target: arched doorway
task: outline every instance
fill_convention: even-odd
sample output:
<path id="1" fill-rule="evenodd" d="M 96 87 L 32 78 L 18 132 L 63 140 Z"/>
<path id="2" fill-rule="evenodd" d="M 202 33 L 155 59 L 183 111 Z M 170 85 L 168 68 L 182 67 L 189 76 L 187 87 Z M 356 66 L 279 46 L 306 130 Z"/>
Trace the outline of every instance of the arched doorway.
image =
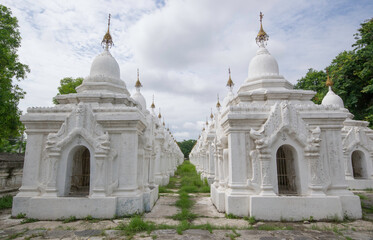
<path id="1" fill-rule="evenodd" d="M 282 145 L 277 151 L 276 155 L 277 173 L 278 191 L 279 195 L 296 195 L 298 194 L 297 187 L 297 183 L 295 166 L 293 152 L 290 146 Z"/>
<path id="2" fill-rule="evenodd" d="M 90 177 L 90 154 L 89 150 L 85 147 L 80 147 L 75 153 L 73 157 L 71 180 L 70 190 L 69 195 L 72 196 L 85 196 L 89 195 Z"/>
<path id="3" fill-rule="evenodd" d="M 366 178 L 365 169 L 364 155 L 363 154 L 361 151 L 354 151 L 351 156 L 352 167 L 353 173 L 353 177 L 357 179 L 361 179 Z"/>

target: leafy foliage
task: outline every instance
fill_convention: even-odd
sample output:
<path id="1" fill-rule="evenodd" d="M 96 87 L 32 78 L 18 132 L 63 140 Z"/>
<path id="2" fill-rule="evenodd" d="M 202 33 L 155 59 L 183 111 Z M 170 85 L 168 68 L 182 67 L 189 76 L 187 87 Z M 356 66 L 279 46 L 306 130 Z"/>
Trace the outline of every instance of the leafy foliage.
<path id="1" fill-rule="evenodd" d="M 6 139 L 16 137 L 22 134 L 22 124 L 19 118 L 21 114 L 20 110 L 18 108 L 18 104 L 20 99 L 24 98 L 25 93 L 18 85 L 16 82 L 26 78 L 26 74 L 29 70 L 28 66 L 19 62 L 18 57 L 17 50 L 20 46 L 21 42 L 21 38 L 16 17 L 12 17 L 12 13 L 10 9 L 0 4 L 0 121 L 2 125 L 0 129 L 0 139 Z"/>
<path id="2" fill-rule="evenodd" d="M 13 198 L 11 195 L 7 195 L 0 198 L 0 209 L 4 209 L 13 207 L 12 206 Z"/>
<path id="3" fill-rule="evenodd" d="M 23 153 L 25 152 L 26 142 L 24 141 L 20 138 L 11 138 L 9 139 L 0 139 L 0 152 L 15 153 Z"/>
<path id="4" fill-rule="evenodd" d="M 192 149 L 196 143 L 196 140 L 190 139 L 188 140 L 183 140 L 182 142 L 178 142 L 179 147 L 183 154 L 184 154 L 184 158 L 189 158 L 189 155 Z"/>
<path id="5" fill-rule="evenodd" d="M 316 92 L 316 94 L 312 99 L 316 104 L 320 104 L 322 100 L 327 92 L 327 88 L 325 86 L 325 81 L 327 77 L 327 74 L 323 71 L 318 71 L 314 69 L 310 68 L 307 73 L 306 76 L 299 79 L 297 83 L 294 87 L 294 88 L 299 89 L 303 89 L 312 90 Z"/>
<path id="6" fill-rule="evenodd" d="M 83 80 L 83 78 L 81 77 L 75 78 L 75 79 L 71 77 L 67 77 L 60 80 L 60 85 L 58 88 L 59 93 L 57 94 L 59 95 L 63 94 L 76 93 L 76 87 L 77 87 L 82 84 Z M 56 104 L 58 104 L 59 103 L 55 100 L 57 99 L 53 99 L 53 103 Z"/>
<path id="7" fill-rule="evenodd" d="M 333 91 L 343 99 L 345 107 L 355 116 L 355 119 L 368 121 L 372 127 L 373 125 L 373 18 L 362 23 L 358 31 L 354 36 L 356 41 L 352 46 L 355 47 L 352 51 L 345 51 L 337 55 L 326 69 L 328 69 L 330 76 L 334 83 Z M 325 83 L 326 75 L 324 71 L 317 71 L 310 68 L 305 77 L 301 78 L 295 86 L 295 88 L 299 88 L 313 90 L 317 92 L 313 100 L 316 103 L 320 104 L 328 89 L 322 85 Z"/>

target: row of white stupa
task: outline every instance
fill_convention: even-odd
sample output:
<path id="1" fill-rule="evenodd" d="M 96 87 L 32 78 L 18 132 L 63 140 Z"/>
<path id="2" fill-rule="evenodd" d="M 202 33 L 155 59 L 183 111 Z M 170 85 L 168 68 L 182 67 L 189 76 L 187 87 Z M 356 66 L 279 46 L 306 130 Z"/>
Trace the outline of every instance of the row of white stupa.
<path id="1" fill-rule="evenodd" d="M 72 216 L 83 218 L 89 215 L 96 218 L 106 218 L 150 211 L 158 198 L 158 186 L 167 184 L 177 167 L 183 160 L 183 155 L 172 135 L 162 122 L 160 112 L 157 118 L 154 109 L 154 99 L 149 113 L 146 106 L 146 102 L 140 91 L 142 86 L 138 78 L 136 85 L 136 93 L 131 96 L 120 76 L 119 65 L 109 52 L 112 42 L 109 29 L 103 39 L 104 51 L 95 58 L 91 66 L 90 74 L 77 89 L 77 93 L 57 96 L 58 106 L 43 108 L 29 108 L 27 114 L 22 116 L 22 122 L 26 125 L 27 141 L 22 186 L 13 201 L 12 216 L 23 212 L 27 217 L 41 219 L 58 219 Z"/>
<path id="2" fill-rule="evenodd" d="M 277 62 L 265 47 L 269 36 L 263 31 L 262 24 L 256 40 L 259 46 L 255 57 L 250 61 L 248 77 L 235 95 L 232 91 L 233 83 L 230 76 L 227 84 L 229 91 L 221 105 L 218 100 L 216 113 L 211 115 L 189 156 L 191 161 L 211 185 L 211 200 L 219 211 L 240 216 L 253 216 L 258 219 L 271 220 L 300 220 L 311 217 L 321 219 L 339 217 L 360 218 L 362 215 L 359 198 L 347 189 L 357 189 L 373 188 L 373 131 L 368 127 L 368 122 L 352 120 L 353 115 L 345 108 L 342 99 L 331 90 L 332 81 L 328 80 L 329 91 L 319 106 L 311 101 L 314 91 L 294 90 L 292 85 L 284 77 L 280 75 Z"/>

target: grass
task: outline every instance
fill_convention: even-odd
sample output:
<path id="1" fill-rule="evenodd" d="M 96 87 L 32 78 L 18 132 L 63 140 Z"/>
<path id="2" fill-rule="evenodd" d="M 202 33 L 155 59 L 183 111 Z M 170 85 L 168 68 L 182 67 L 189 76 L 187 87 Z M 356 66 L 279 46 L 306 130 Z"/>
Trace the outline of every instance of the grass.
<path id="1" fill-rule="evenodd" d="M 7 238 L 7 240 L 14 239 L 21 237 L 22 235 L 28 231 L 27 227 L 26 229 L 25 229 L 21 232 L 15 233 L 11 235 Z"/>
<path id="2" fill-rule="evenodd" d="M 24 213 L 21 213 L 17 214 L 15 218 L 17 219 L 21 219 L 26 217 L 26 214 Z"/>
<path id="3" fill-rule="evenodd" d="M 225 217 L 228 219 L 242 219 L 242 217 L 237 216 L 233 214 L 225 214 Z"/>
<path id="4" fill-rule="evenodd" d="M 356 193 L 357 197 L 358 195 L 361 200 L 365 200 L 369 198 L 363 194 L 357 194 Z"/>
<path id="5" fill-rule="evenodd" d="M 40 221 L 38 219 L 32 218 L 24 218 L 21 222 L 21 224 L 23 224 L 35 222 Z"/>
<path id="6" fill-rule="evenodd" d="M 212 226 L 208 224 L 195 226 L 190 223 L 197 218 L 197 214 L 192 213 L 190 209 L 191 209 L 195 202 L 190 197 L 189 193 L 210 193 L 210 188 L 206 179 L 201 180 L 201 176 L 197 173 L 195 166 L 188 161 L 184 161 L 183 164 L 179 165 L 175 173 L 174 177 L 170 177 L 169 184 L 165 187 L 160 187 L 159 190 L 160 193 L 174 193 L 169 189 L 175 189 L 179 188 L 178 192 L 179 198 L 175 204 L 181 211 L 170 218 L 180 221 L 179 225 L 176 226 L 176 230 L 178 234 L 182 234 L 183 231 L 193 228 L 198 229 L 204 229 L 212 232 Z"/>
<path id="7" fill-rule="evenodd" d="M 129 237 L 130 239 L 137 233 L 141 232 L 145 232 L 145 231 L 149 234 L 154 230 L 156 229 L 156 225 L 155 224 L 151 222 L 147 222 L 143 220 L 140 216 L 135 216 L 131 218 L 129 223 L 127 224 L 126 224 L 122 222 L 114 229 L 123 231 L 125 235 Z"/>
<path id="8" fill-rule="evenodd" d="M 175 173 L 175 176 L 179 176 L 181 188 L 180 188 L 179 192 L 196 193 L 208 193 L 210 192 L 210 188 L 208 184 L 206 179 L 202 180 L 200 174 L 197 173 L 196 170 L 195 166 L 188 161 L 184 161 L 178 168 Z M 170 181 L 171 183 L 171 181 L 172 177 Z"/>
<path id="9" fill-rule="evenodd" d="M 182 220 L 178 226 L 177 226 L 176 230 L 179 235 L 182 235 L 182 232 L 188 229 L 189 229 L 191 224 L 186 220 Z"/>
<path id="10" fill-rule="evenodd" d="M 197 218 L 197 215 L 193 213 L 188 209 L 183 208 L 180 213 L 178 213 L 172 216 L 172 219 L 175 220 L 183 221 L 186 220 L 190 222 Z"/>
<path id="11" fill-rule="evenodd" d="M 290 226 L 280 227 L 268 224 L 264 224 L 264 225 L 257 226 L 259 227 L 256 229 L 261 230 L 267 231 L 280 230 L 293 230 L 293 227 Z"/>
<path id="12" fill-rule="evenodd" d="M 248 221 L 250 225 L 252 225 L 256 223 L 256 220 L 254 216 L 252 216 L 248 218 Z"/>
<path id="13" fill-rule="evenodd" d="M 169 190 L 167 187 L 163 186 L 159 186 L 159 193 L 173 193 L 173 191 Z"/>
<path id="14" fill-rule="evenodd" d="M 73 222 L 78 220 L 75 216 L 71 216 L 68 218 L 63 220 L 63 223 L 68 223 Z"/>
<path id="15" fill-rule="evenodd" d="M 14 196 L 8 195 L 1 197 L 0 200 L 0 210 L 3 209 L 11 208 L 12 207 L 13 197 Z"/>
<path id="16" fill-rule="evenodd" d="M 180 208 L 183 209 L 188 209 L 192 207 L 194 203 L 190 198 L 190 197 L 186 192 L 182 192 L 180 193 L 179 194 L 179 200 L 175 202 L 177 203 L 175 205 Z"/>

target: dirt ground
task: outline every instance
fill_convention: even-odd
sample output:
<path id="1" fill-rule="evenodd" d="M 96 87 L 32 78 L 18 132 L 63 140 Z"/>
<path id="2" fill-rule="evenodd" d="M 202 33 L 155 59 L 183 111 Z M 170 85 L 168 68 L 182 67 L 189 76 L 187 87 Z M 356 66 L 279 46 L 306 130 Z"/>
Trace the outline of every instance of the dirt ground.
<path id="1" fill-rule="evenodd" d="M 199 216 L 191 223 L 195 225 L 210 224 L 214 228 L 211 234 L 208 230 L 194 229 L 185 230 L 180 236 L 175 229 L 165 229 L 155 230 L 149 233 L 145 232 L 141 232 L 136 234 L 133 239 L 242 239 L 259 239 L 263 240 L 288 239 L 300 240 L 313 239 L 373 239 L 373 192 L 365 192 L 356 192 L 362 199 L 364 214 L 363 220 L 336 222 L 257 222 L 251 225 L 248 220 L 242 219 L 227 219 L 224 213 L 219 213 L 212 204 L 208 194 L 193 194 L 193 199 L 195 203 L 191 211 Z M 29 222 L 24 219 L 13 219 L 10 215 L 10 209 L 0 211 L 0 239 L 93 239 L 128 239 L 121 230 L 114 230 L 120 223 L 129 221 L 128 218 L 121 219 L 101 220 L 81 220 L 65 223 L 62 221 L 41 221 Z M 157 224 L 165 224 L 169 226 L 177 226 L 181 222 L 171 219 L 171 216 L 181 211 L 174 205 L 178 198 L 178 194 L 174 193 L 162 194 L 151 212 L 143 215 L 143 220 L 153 222 Z"/>

